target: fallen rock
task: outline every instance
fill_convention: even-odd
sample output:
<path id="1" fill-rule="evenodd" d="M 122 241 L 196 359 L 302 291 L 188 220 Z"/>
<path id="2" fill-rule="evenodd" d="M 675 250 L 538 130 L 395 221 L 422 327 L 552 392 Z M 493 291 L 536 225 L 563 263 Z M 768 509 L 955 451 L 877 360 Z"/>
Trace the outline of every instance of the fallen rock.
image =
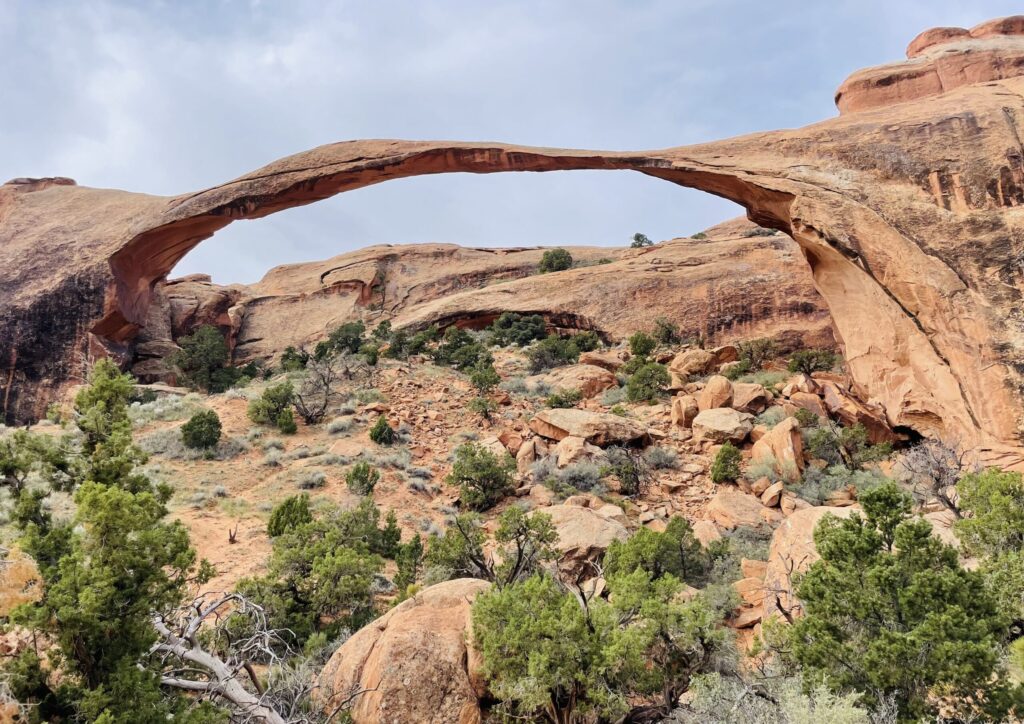
<path id="1" fill-rule="evenodd" d="M 722 536 L 718 528 L 712 521 L 706 520 L 697 520 L 692 526 L 694 536 L 706 549 L 709 544 L 722 538 Z"/>
<path id="2" fill-rule="evenodd" d="M 698 406 L 701 411 L 717 408 L 727 408 L 732 406 L 733 396 L 732 383 L 725 377 L 718 374 L 709 378 L 697 398 Z"/>
<path id="3" fill-rule="evenodd" d="M 583 437 L 569 436 L 562 439 L 554 448 L 557 466 L 561 468 L 580 462 L 606 458 L 604 452 L 598 447 L 587 442 Z"/>
<path id="4" fill-rule="evenodd" d="M 867 429 L 870 441 L 874 444 L 886 442 L 897 442 L 900 438 L 889 426 L 883 411 L 871 408 L 855 399 L 848 394 L 836 383 L 824 380 L 822 384 L 825 408 L 845 426 L 862 425 Z"/>
<path id="5" fill-rule="evenodd" d="M 555 368 L 544 374 L 527 377 L 524 382 L 531 386 L 535 386 L 539 383 L 544 383 L 553 390 L 579 391 L 584 398 L 591 398 L 609 389 L 618 387 L 618 381 L 615 375 L 606 368 L 590 364 L 576 364 Z"/>
<path id="6" fill-rule="evenodd" d="M 704 349 L 690 349 L 679 353 L 667 366 L 672 379 L 671 384 L 672 389 L 681 389 L 686 383 L 690 377 L 703 375 L 716 367 L 716 359 L 714 355 Z"/>
<path id="7" fill-rule="evenodd" d="M 318 696 L 324 711 L 331 711 L 354 691 L 361 691 L 350 712 L 355 724 L 373 724 L 438 721 L 477 724 L 482 720 L 477 697 L 484 693 L 474 689 L 472 681 L 480 678 L 476 670 L 477 656 L 468 645 L 472 599 L 491 585 L 478 579 L 458 579 L 431 586 L 403 602 L 357 632 L 332 655 L 319 677 L 321 692 Z"/>
<path id="8" fill-rule="evenodd" d="M 529 425 L 534 432 L 543 437 L 558 441 L 570 436 L 578 437 L 600 447 L 618 444 L 628 444 L 638 442 L 646 442 L 650 436 L 649 428 L 636 422 L 617 415 L 580 409 L 570 408 L 542 410 L 530 420 Z"/>
<path id="9" fill-rule="evenodd" d="M 775 471 L 783 480 L 794 483 L 799 481 L 803 467 L 803 450 L 799 424 L 795 418 L 789 417 L 779 423 L 762 437 L 754 443 L 751 452 L 752 463 L 772 463 Z"/>
<path id="10" fill-rule="evenodd" d="M 828 415 L 820 397 L 812 393 L 798 391 L 789 396 L 789 402 L 799 408 L 804 409 L 812 413 L 819 418 L 827 418 Z"/>
<path id="11" fill-rule="evenodd" d="M 599 367 L 613 373 L 623 366 L 624 361 L 617 352 L 610 350 L 595 350 L 588 352 L 582 353 L 579 359 L 580 365 L 590 365 Z"/>
<path id="12" fill-rule="evenodd" d="M 746 439 L 752 428 L 753 416 L 748 413 L 739 412 L 730 408 L 714 408 L 702 411 L 694 418 L 692 425 L 695 438 L 699 440 L 709 440 L 716 443 L 732 442 L 739 443 Z"/>
<path id="13" fill-rule="evenodd" d="M 564 572 L 574 575 L 586 571 L 591 564 L 602 556 L 612 541 L 628 539 L 628 532 L 623 524 L 588 507 L 562 504 L 547 507 L 539 510 L 551 517 L 558 536 L 557 549 L 561 554 L 559 566 Z"/>
<path id="14" fill-rule="evenodd" d="M 697 400 L 694 396 L 682 394 L 673 398 L 671 409 L 671 419 L 672 425 L 687 428 L 691 428 L 694 419 L 700 411 Z"/>
<path id="15" fill-rule="evenodd" d="M 746 494 L 730 486 L 721 486 L 709 502 L 705 513 L 710 520 L 721 527 L 730 530 L 740 527 L 759 527 L 766 524 L 773 525 L 783 518 L 777 510 L 764 507 L 758 497 Z"/>
<path id="16" fill-rule="evenodd" d="M 761 501 L 764 506 L 771 508 L 777 507 L 784 488 L 783 482 L 776 482 L 763 491 L 760 496 Z"/>
<path id="17" fill-rule="evenodd" d="M 534 437 L 524 442 L 520 447 L 516 455 L 517 472 L 521 475 L 525 475 L 529 472 L 531 467 L 535 462 L 548 454 L 548 447 L 545 442 L 539 438 Z"/>
<path id="18" fill-rule="evenodd" d="M 730 406 L 737 410 L 754 414 L 758 414 L 764 411 L 772 402 L 772 396 L 761 384 L 751 383 L 733 382 L 732 387 L 732 402 Z"/>

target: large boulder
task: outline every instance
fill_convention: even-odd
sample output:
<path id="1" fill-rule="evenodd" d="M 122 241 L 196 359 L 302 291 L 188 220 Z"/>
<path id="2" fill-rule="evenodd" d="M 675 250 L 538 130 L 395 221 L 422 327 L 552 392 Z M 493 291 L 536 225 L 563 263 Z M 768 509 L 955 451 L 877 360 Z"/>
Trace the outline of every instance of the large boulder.
<path id="1" fill-rule="evenodd" d="M 559 441 L 570 436 L 581 438 L 594 445 L 605 447 L 609 445 L 645 442 L 651 434 L 647 427 L 629 419 L 613 414 L 573 408 L 541 410 L 529 423 L 530 428 L 538 435 L 552 440 Z"/>
<path id="2" fill-rule="evenodd" d="M 571 436 L 562 439 L 554 448 L 554 453 L 556 457 L 556 463 L 559 468 L 585 461 L 605 458 L 605 453 L 598 447 L 590 444 L 583 438 Z"/>
<path id="3" fill-rule="evenodd" d="M 693 421 L 700 411 L 696 398 L 691 395 L 684 395 L 680 394 L 673 398 L 671 408 L 671 421 L 672 425 L 688 428 L 692 426 Z"/>
<path id="4" fill-rule="evenodd" d="M 694 418 L 692 426 L 696 440 L 709 440 L 716 443 L 732 442 L 737 443 L 742 442 L 751 433 L 753 416 L 748 413 L 744 413 L 728 408 L 715 408 L 702 411 Z"/>
<path id="5" fill-rule="evenodd" d="M 764 411 L 771 403 L 773 398 L 769 392 L 760 384 L 735 382 L 732 386 L 733 395 L 732 402 L 730 406 L 737 410 L 754 414 L 758 414 Z"/>
<path id="6" fill-rule="evenodd" d="M 529 385 L 534 386 L 539 382 L 543 382 L 554 390 L 578 391 L 586 398 L 590 398 L 606 390 L 618 387 L 618 381 L 615 375 L 606 368 L 590 364 L 576 364 L 556 368 L 544 374 L 529 377 L 524 381 Z"/>
<path id="7" fill-rule="evenodd" d="M 429 587 L 403 602 L 357 632 L 333 654 L 319 677 L 320 699 L 324 711 L 331 711 L 354 691 L 361 691 L 350 711 L 355 724 L 403 724 L 407 722 L 451 722 L 461 724 L 477 724 L 482 720 L 478 698 L 486 692 L 480 691 L 476 655 L 467 642 L 471 626 L 471 605 L 474 597 L 489 587 L 489 583 L 475 579 L 457 579 Z"/>
<path id="8" fill-rule="evenodd" d="M 701 411 L 716 408 L 726 408 L 732 406 L 733 398 L 733 389 L 731 381 L 722 375 L 716 375 L 709 378 L 697 397 L 698 406 Z"/>
<path id="9" fill-rule="evenodd" d="M 624 362 L 621 356 L 616 352 L 612 350 L 595 350 L 582 353 L 579 359 L 580 365 L 596 366 L 613 373 L 623 366 Z"/>
<path id="10" fill-rule="evenodd" d="M 779 423 L 754 443 L 751 452 L 751 458 L 754 463 L 772 463 L 776 473 L 785 481 L 794 483 L 799 481 L 804 464 L 802 438 L 798 421 L 794 418 L 790 417 Z"/>
<path id="11" fill-rule="evenodd" d="M 680 389 L 687 382 L 690 377 L 706 374 L 714 368 L 716 359 L 715 355 L 703 349 L 692 349 L 682 351 L 674 357 L 668 365 L 671 378 L 671 386 L 675 389 Z"/>
<path id="12" fill-rule="evenodd" d="M 613 540 L 625 540 L 628 536 L 628 532 L 617 516 L 610 516 L 609 511 L 601 509 L 597 510 L 577 505 L 563 504 L 539 509 L 539 512 L 549 515 L 558 534 L 557 548 L 561 554 L 559 566 L 562 570 L 573 574 L 587 571 L 591 564 L 600 558 Z"/>
<path id="13" fill-rule="evenodd" d="M 740 527 L 757 527 L 776 524 L 782 519 L 782 515 L 777 509 L 764 507 L 759 497 L 747 494 L 734 487 L 721 485 L 708 504 L 705 513 L 709 520 L 721 528 L 730 530 Z"/>

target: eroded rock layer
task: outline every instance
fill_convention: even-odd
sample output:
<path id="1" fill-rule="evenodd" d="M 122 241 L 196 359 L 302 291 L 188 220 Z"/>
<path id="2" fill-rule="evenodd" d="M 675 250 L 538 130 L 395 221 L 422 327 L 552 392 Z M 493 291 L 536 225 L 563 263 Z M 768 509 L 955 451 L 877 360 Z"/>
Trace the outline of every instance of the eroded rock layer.
<path id="1" fill-rule="evenodd" d="M 1002 464 L 1021 464 L 1024 323 L 1020 312 L 1024 250 L 1024 150 L 1019 131 L 1024 112 L 1024 50 L 1016 46 L 1020 18 L 998 20 L 971 34 L 969 49 L 943 43 L 900 65 L 911 73 L 941 48 L 971 57 L 971 69 L 925 93 L 899 93 L 882 103 L 848 104 L 849 88 L 839 94 L 843 115 L 802 129 L 763 133 L 700 145 L 641 152 L 580 151 L 480 143 L 357 141 L 329 145 L 291 156 L 221 186 L 168 199 L 60 183 L 19 180 L 0 188 L 0 323 L 4 416 L 12 421 L 38 412 L 47 390 L 81 370 L 87 357 L 100 351 L 123 356 L 147 319 L 153 288 L 188 250 L 233 220 L 258 217 L 392 178 L 435 173 L 609 169 L 629 169 L 727 197 L 745 206 L 752 221 L 790 233 L 800 246 L 831 313 L 853 377 L 863 397 L 880 403 L 891 424 L 957 440 Z"/>

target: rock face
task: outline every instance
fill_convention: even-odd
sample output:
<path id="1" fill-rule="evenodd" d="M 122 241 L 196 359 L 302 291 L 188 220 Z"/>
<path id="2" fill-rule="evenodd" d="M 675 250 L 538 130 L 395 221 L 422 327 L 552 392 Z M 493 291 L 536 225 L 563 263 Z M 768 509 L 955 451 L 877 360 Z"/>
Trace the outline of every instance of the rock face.
<path id="1" fill-rule="evenodd" d="M 641 152 L 577 151 L 476 143 L 357 141 L 328 145 L 281 160 L 226 184 L 171 199 L 79 187 L 63 179 L 17 180 L 0 187 L 0 398 L 7 421 L 38 416 L 52 392 L 101 353 L 127 362 L 134 339 L 147 322 L 154 287 L 187 251 L 233 220 L 256 218 L 391 178 L 447 172 L 475 172 L 628 169 L 717 194 L 745 206 L 749 217 L 760 225 L 785 231 L 797 242 L 830 312 L 860 399 L 875 400 L 890 425 L 957 440 L 992 464 L 1022 465 L 1024 323 L 1020 315 L 1024 279 L 1019 260 L 1024 243 L 1024 153 L 1020 139 L 1024 69 L 1020 17 L 985 23 L 968 33 L 937 31 L 914 45 L 914 59 L 854 74 L 839 90 L 841 116 L 801 129 L 757 134 L 693 146 Z M 658 278 L 680 273 L 686 263 L 651 263 L 663 250 L 656 247 L 628 255 Z M 733 273 L 738 265 L 726 249 L 693 245 L 725 261 Z M 566 272 L 565 281 L 609 271 L 598 267 Z M 728 275 L 717 273 L 708 282 L 708 299 Z M 417 318 L 420 323 L 444 318 L 439 312 Z M 744 292 L 755 289 L 753 272 L 743 283 Z"/>
<path id="2" fill-rule="evenodd" d="M 451 722 L 459 724 L 477 724 L 482 720 L 477 697 L 483 693 L 474 689 L 473 662 L 476 656 L 467 643 L 472 599 L 491 585 L 478 579 L 456 579 L 427 588 L 394 608 L 356 633 L 335 652 L 320 675 L 323 707 L 328 712 L 355 691 L 365 690 L 355 701 L 351 714 L 356 724 L 400 724 L 406 722 Z"/>

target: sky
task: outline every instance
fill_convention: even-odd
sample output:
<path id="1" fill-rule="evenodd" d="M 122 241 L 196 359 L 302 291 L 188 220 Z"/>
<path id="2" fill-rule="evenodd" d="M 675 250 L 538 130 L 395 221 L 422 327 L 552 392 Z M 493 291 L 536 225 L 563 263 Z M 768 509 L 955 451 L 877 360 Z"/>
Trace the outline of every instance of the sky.
<path id="1" fill-rule="evenodd" d="M 223 183 L 278 158 L 323 144 L 358 138 L 497 141 L 544 146 L 636 150 L 689 144 L 757 131 L 800 126 L 835 115 L 834 88 L 855 69 L 903 58 L 906 45 L 922 29 L 944 25 L 965 26 L 1020 11 L 1020 6 L 1000 0 L 834 0 L 823 2 L 784 0 L 486 0 L 169 0 L 162 2 L 99 0 L 0 0 L 0 181 L 22 176 L 68 176 L 85 185 L 171 196 Z M 444 175 L 390 181 L 261 219 L 234 223 L 186 255 L 172 274 L 207 273 L 220 283 L 253 282 L 277 264 L 321 259 L 376 243 L 450 242 L 473 246 L 544 245 L 626 245 L 636 231 L 658 240 L 692 233 L 743 212 L 731 202 L 632 172 L 576 171 L 538 174 Z"/>

